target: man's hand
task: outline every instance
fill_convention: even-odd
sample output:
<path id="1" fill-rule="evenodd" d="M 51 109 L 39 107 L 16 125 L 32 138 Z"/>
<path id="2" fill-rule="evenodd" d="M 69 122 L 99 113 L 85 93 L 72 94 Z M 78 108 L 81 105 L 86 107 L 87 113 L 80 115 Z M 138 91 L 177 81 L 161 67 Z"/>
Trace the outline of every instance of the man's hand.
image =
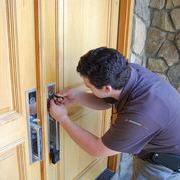
<path id="1" fill-rule="evenodd" d="M 50 102 L 50 106 L 49 111 L 51 116 L 61 124 L 61 125 L 76 143 L 80 145 L 81 149 L 82 148 L 91 155 L 98 157 L 103 156 L 103 157 L 112 155 L 116 154 L 120 153 L 119 152 L 112 150 L 106 147 L 102 142 L 100 138 L 92 134 L 86 130 L 80 127 L 75 123 L 69 119 L 66 108 L 65 107 L 62 103 L 61 105 L 56 105 L 53 99 Z"/>
<path id="2" fill-rule="evenodd" d="M 62 91 L 56 94 L 62 96 L 64 99 L 59 102 L 55 102 L 59 105 L 63 104 L 65 105 L 74 104 L 79 102 L 80 97 L 83 92 L 83 91 L 77 88 L 72 88 L 74 89 L 67 89 Z"/>
<path id="3" fill-rule="evenodd" d="M 89 93 L 79 88 L 72 88 L 74 89 L 69 89 L 62 91 L 56 94 L 63 97 L 65 99 L 57 101 L 56 100 L 56 104 L 59 105 L 64 104 L 62 105 L 77 104 L 82 105 L 93 109 L 100 110 L 105 110 L 112 107 L 111 104 L 106 103 L 103 99 L 96 97 L 93 93 Z"/>
<path id="4" fill-rule="evenodd" d="M 54 101 L 55 100 L 51 100 L 50 102 L 50 106 L 49 111 L 50 115 L 56 120 L 61 123 L 67 119 L 68 115 L 67 111 L 64 105 L 63 104 L 59 105 L 56 105 Z"/>

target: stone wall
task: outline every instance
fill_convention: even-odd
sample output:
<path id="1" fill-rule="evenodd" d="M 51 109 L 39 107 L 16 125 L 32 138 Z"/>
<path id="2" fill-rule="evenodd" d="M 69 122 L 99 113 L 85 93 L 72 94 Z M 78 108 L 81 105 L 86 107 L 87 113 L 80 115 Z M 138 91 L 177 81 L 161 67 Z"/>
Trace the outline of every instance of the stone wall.
<path id="1" fill-rule="evenodd" d="M 158 74 L 159 76 L 168 81 L 176 88 L 180 91 L 180 0 L 135 0 L 134 15 L 133 25 L 132 52 L 130 60 L 132 62 L 140 64 L 148 68 L 152 71 Z"/>

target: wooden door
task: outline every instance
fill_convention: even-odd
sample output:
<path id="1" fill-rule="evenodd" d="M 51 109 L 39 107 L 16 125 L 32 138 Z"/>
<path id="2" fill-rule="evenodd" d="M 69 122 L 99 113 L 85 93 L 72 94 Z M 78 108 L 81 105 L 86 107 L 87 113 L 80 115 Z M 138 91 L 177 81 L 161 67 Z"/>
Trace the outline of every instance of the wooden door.
<path id="1" fill-rule="evenodd" d="M 56 84 L 56 92 L 65 88 L 75 87 L 82 84 L 82 80 L 76 72 L 76 67 L 80 57 L 90 49 L 102 46 L 112 47 L 116 48 L 117 40 L 118 21 L 119 1 L 117 0 L 102 0 L 98 1 L 94 0 L 67 0 L 63 1 L 51 0 L 52 1 L 45 0 L 38 3 L 36 1 L 36 16 L 40 16 L 39 17 L 36 23 L 36 34 L 40 35 L 36 37 L 38 42 L 36 48 L 39 60 L 39 72 L 41 99 L 41 104 L 45 104 L 47 95 L 47 85 Z M 54 165 L 49 157 L 48 136 L 48 126 L 46 121 L 43 121 L 42 125 L 44 132 L 44 160 L 43 167 L 44 177 L 48 179 L 60 179 L 64 180 L 81 179 L 85 180 L 94 179 L 107 167 L 107 158 L 96 158 L 89 155 L 80 148 L 67 134 L 60 126 L 60 161 Z M 111 112 L 101 112 L 78 106 L 74 106 L 69 109 L 69 113 L 71 120 L 92 133 L 100 137 L 103 135 L 109 125 L 110 121 L 109 116 Z M 41 113 L 41 119 L 47 120 L 47 110 L 42 108 Z"/>
<path id="2" fill-rule="evenodd" d="M 59 6 L 59 38 L 60 71 L 62 73 L 60 77 L 60 82 L 64 82 L 60 88 L 67 88 L 76 86 L 82 84 L 82 80 L 76 71 L 77 63 L 82 55 L 91 49 L 103 46 L 112 47 L 116 48 L 118 24 L 118 19 L 119 1 L 103 0 L 64 0 Z M 62 151 L 64 159 L 64 179 L 84 179 L 82 180 L 95 179 L 107 166 L 107 158 L 96 158 L 89 155 L 80 148 L 62 129 L 63 147 Z M 72 121 L 99 137 L 103 135 L 110 120 L 105 118 L 105 112 L 101 112 L 78 106 L 74 106 L 69 109 L 69 114 Z"/>
<path id="3" fill-rule="evenodd" d="M 48 86 L 54 86 L 56 92 L 64 88 L 77 86 L 82 84 L 82 80 L 75 70 L 80 56 L 90 49 L 101 46 L 116 47 L 117 41 L 118 16 L 119 4 L 119 0 L 52 0 L 38 0 L 2 0 L 0 3 L 0 85 L 1 88 L 0 93 L 0 179 L 4 180 L 15 179 L 27 179 L 34 180 L 47 179 L 51 180 L 60 179 L 64 180 L 79 179 L 87 180 L 96 178 L 107 166 L 107 158 L 96 158 L 89 155 L 73 142 L 60 126 L 59 138 L 60 160 L 55 164 L 52 163 L 50 152 L 50 144 L 49 119 L 47 111 L 47 106 Z M 109 118 L 110 113 L 95 111 L 84 107 L 74 106 L 69 109 L 69 115 L 74 122 L 98 136 L 101 137 L 109 125 Z M 32 151 L 31 147 L 33 143 L 30 138 L 31 134 L 29 119 L 31 111 L 36 112 L 39 120 L 36 124 L 43 131 L 39 135 L 41 139 L 38 144 L 42 151 L 42 161 L 37 160 L 32 164 Z M 30 100 L 28 95 L 33 92 L 36 92 L 35 105 L 30 108 L 29 104 Z"/>
<path id="4" fill-rule="evenodd" d="M 29 90 L 33 91 L 37 89 L 36 63 L 35 44 L 34 19 L 34 2 L 30 0 L 1 0 L 0 3 L 0 88 L 1 86 L 0 93 L 0 179 L 3 180 L 22 180 L 27 179 L 36 180 L 41 179 L 41 165 L 39 160 L 31 164 L 30 159 L 30 143 L 28 135 L 29 130 L 28 120 L 30 112 L 29 105 L 29 99 L 28 94 Z M 30 100 L 35 100 L 34 98 Z"/>

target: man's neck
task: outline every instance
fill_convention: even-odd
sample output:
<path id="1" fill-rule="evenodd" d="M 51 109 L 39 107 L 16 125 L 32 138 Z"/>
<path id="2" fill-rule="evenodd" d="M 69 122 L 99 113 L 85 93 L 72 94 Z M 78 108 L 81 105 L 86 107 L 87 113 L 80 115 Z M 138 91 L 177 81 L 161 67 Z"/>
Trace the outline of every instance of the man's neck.
<path id="1" fill-rule="evenodd" d="M 112 97 L 117 100 L 119 100 L 120 94 L 122 91 L 123 90 L 113 90 L 112 93 Z"/>

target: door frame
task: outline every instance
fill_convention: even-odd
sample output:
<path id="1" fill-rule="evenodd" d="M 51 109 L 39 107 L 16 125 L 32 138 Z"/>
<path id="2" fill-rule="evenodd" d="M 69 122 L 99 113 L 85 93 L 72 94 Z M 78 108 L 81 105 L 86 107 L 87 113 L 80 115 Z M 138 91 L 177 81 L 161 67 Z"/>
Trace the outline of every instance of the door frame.
<path id="1" fill-rule="evenodd" d="M 127 58 L 129 58 L 131 50 L 131 46 L 132 32 L 133 16 L 134 4 L 134 0 L 120 0 L 119 11 L 119 18 L 118 31 L 117 48 L 118 51 Z"/>

